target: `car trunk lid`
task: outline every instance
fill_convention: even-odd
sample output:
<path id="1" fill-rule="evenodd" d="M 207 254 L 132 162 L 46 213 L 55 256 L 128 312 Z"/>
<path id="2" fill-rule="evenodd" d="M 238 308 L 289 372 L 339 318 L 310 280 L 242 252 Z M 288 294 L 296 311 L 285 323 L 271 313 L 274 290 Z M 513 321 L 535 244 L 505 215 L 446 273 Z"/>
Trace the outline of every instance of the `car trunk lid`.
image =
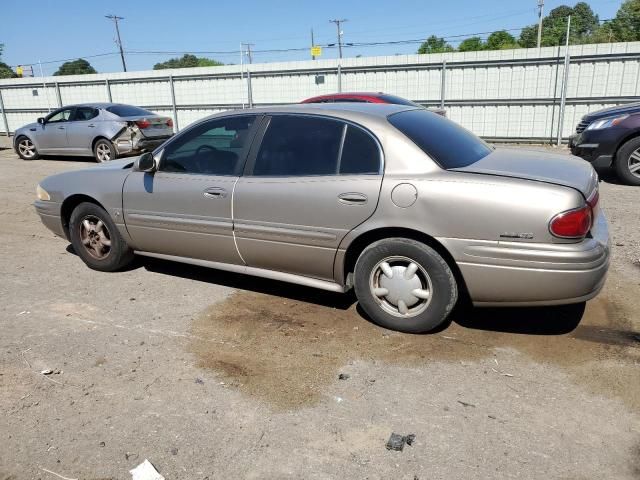
<path id="1" fill-rule="evenodd" d="M 567 155 L 553 154 L 531 150 L 519 150 L 504 148 L 496 148 L 493 152 L 469 166 L 451 169 L 455 171 L 519 178 L 571 187 L 581 192 L 585 198 L 590 198 L 597 186 L 597 175 L 589 163 L 577 157 Z"/>
<path id="2" fill-rule="evenodd" d="M 144 136 L 149 138 L 171 136 L 173 133 L 173 120 L 169 117 L 157 115 L 138 115 L 136 116 L 120 117 L 125 121 L 136 125 Z"/>

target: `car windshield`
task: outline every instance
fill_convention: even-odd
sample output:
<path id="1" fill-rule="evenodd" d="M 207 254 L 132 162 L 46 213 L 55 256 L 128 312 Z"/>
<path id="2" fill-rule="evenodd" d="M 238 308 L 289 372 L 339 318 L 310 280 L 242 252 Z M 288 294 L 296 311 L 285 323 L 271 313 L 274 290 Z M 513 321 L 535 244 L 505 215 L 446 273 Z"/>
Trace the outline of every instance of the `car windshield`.
<path id="1" fill-rule="evenodd" d="M 419 107 L 423 107 L 416 103 L 404 98 L 393 95 L 383 94 L 378 97 L 388 103 L 393 104 L 410 106 Z"/>
<path id="2" fill-rule="evenodd" d="M 153 113 L 138 107 L 129 105 L 112 105 L 114 106 L 107 107 L 106 110 L 112 113 L 121 117 L 144 116 L 149 115 L 153 115 Z"/>
<path id="3" fill-rule="evenodd" d="M 424 109 L 417 109 L 400 112 L 389 116 L 388 121 L 410 139 L 444 169 L 451 169 L 464 167 L 472 164 L 483 158 L 492 152 L 492 148 L 477 136 L 450 120 Z"/>

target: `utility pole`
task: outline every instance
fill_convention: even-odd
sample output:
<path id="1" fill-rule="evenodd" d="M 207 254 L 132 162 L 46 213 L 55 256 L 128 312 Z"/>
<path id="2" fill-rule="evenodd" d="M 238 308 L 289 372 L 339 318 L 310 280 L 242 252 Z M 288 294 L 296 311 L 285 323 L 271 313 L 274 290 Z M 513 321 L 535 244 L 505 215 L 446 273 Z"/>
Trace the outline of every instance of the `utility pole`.
<path id="1" fill-rule="evenodd" d="M 343 32 L 341 28 L 341 23 L 347 22 L 349 20 L 347 19 L 333 19 L 335 20 L 330 20 L 330 23 L 335 23 L 337 27 L 338 41 L 339 54 L 339 58 L 342 58 L 342 40 Z"/>
<path id="2" fill-rule="evenodd" d="M 541 46 L 541 42 L 542 22 L 543 16 L 544 0 L 538 0 L 538 12 L 539 20 L 538 24 L 537 41 L 537 48 L 539 49 Z"/>
<path id="3" fill-rule="evenodd" d="M 251 81 L 251 72 L 249 68 L 247 68 L 247 86 L 248 92 L 247 96 L 248 104 L 249 108 L 253 108 L 252 84 Z M 249 43 L 244 44 L 245 43 L 241 44 L 241 48 L 247 47 L 246 53 L 250 64 L 252 64 L 252 56 L 251 47 L 254 45 Z"/>
<path id="4" fill-rule="evenodd" d="M 112 14 L 104 16 L 109 19 L 114 21 L 117 35 L 117 45 L 118 45 L 122 62 L 123 70 L 125 72 L 127 71 L 121 39 L 119 29 L 119 23 L 118 25 L 119 20 L 124 20 L 124 17 L 117 16 Z"/>

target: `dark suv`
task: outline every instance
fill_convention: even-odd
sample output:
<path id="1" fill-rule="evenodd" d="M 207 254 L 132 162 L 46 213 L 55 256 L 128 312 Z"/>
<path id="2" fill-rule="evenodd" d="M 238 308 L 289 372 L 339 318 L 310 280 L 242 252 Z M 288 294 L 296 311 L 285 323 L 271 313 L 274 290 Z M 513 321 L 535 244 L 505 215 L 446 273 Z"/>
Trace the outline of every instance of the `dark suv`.
<path id="1" fill-rule="evenodd" d="M 631 185 L 640 185 L 640 103 L 633 103 L 592 112 L 584 116 L 576 129 L 576 134 L 569 138 L 569 144 L 572 153 L 590 162 L 595 167 L 614 167 L 620 179 Z"/>

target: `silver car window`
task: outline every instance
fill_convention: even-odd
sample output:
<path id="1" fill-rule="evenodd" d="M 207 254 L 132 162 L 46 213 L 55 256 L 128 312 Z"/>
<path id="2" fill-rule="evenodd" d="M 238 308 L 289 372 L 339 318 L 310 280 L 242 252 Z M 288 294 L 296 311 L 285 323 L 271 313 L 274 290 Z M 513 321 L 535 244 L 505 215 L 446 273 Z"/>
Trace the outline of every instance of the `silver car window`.
<path id="1" fill-rule="evenodd" d="M 69 108 L 70 109 L 66 109 L 55 112 L 53 114 L 46 118 L 46 122 L 49 123 L 53 123 L 64 122 L 68 121 L 71 115 L 73 109 Z"/>

